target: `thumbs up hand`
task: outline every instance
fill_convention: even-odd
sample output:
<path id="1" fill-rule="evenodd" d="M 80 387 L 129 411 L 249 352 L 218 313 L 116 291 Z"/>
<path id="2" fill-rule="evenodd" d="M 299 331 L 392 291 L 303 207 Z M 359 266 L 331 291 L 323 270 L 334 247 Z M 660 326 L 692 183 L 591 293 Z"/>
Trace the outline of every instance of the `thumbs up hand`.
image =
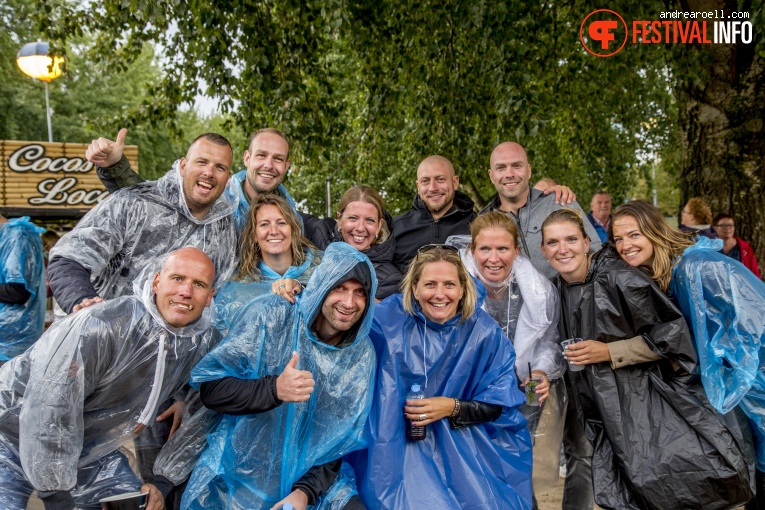
<path id="1" fill-rule="evenodd" d="M 302 402 L 308 400 L 314 389 L 315 382 L 310 372 L 296 369 L 299 357 L 297 352 L 293 352 L 292 358 L 276 381 L 276 386 L 277 398 L 284 402 Z"/>
<path id="2" fill-rule="evenodd" d="M 124 128 L 119 131 L 115 142 L 103 137 L 92 141 L 85 153 L 86 159 L 94 164 L 103 168 L 107 168 L 116 165 L 120 160 L 123 154 L 125 145 L 125 140 L 128 130 Z"/>

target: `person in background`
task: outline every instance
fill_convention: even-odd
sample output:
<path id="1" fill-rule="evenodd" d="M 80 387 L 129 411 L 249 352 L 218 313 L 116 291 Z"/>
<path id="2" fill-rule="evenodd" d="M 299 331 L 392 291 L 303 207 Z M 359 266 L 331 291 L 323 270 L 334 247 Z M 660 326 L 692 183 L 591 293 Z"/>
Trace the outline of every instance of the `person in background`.
<path id="1" fill-rule="evenodd" d="M 601 242 L 604 243 L 608 241 L 608 233 L 611 222 L 612 199 L 609 193 L 605 191 L 598 191 L 593 196 L 590 203 L 591 212 L 586 217 L 595 229 Z"/>
<path id="2" fill-rule="evenodd" d="M 543 248 L 546 258 L 559 274 L 552 282 L 559 288 L 561 304 L 561 337 L 577 341 L 565 347 L 564 353 L 571 368 L 583 365 L 583 370 L 571 372 L 576 408 L 593 448 L 592 473 L 596 503 L 602 507 L 635 510 L 650 508 L 673 510 L 693 508 L 715 509 L 734 508 L 752 498 L 753 473 L 744 430 L 736 423 L 726 423 L 709 405 L 696 373 L 697 357 L 691 335 L 683 316 L 673 303 L 649 277 L 620 258 L 615 249 L 608 244 L 592 255 L 582 216 L 571 208 L 552 212 L 542 224 Z"/>
<path id="3" fill-rule="evenodd" d="M 254 200 L 248 212 L 248 218 L 239 242 L 239 260 L 236 274 L 224 286 L 216 297 L 217 312 L 215 324 L 221 333 L 225 335 L 241 309 L 256 298 L 271 291 L 271 282 L 281 278 L 292 278 L 304 286 L 321 260 L 321 252 L 312 245 L 303 235 L 300 220 L 285 199 L 275 194 L 263 194 Z"/>
<path id="4" fill-rule="evenodd" d="M 374 398 L 366 427 L 367 449 L 356 452 L 346 458 L 355 470 L 360 498 L 367 508 L 396 510 L 477 508 L 494 510 L 527 509 L 531 506 L 531 444 L 525 420 L 518 408 L 526 399 L 518 388 L 513 347 L 497 324 L 480 306 L 473 281 L 465 269 L 455 248 L 448 245 L 423 246 L 411 263 L 402 285 L 403 294 L 397 294 L 375 306 L 375 319 L 370 334 L 378 359 Z M 426 429 L 425 439 L 417 441 L 406 440 L 406 422 Z M 412 385 L 420 385 L 425 397 L 420 400 L 405 400 Z"/>
<path id="5" fill-rule="evenodd" d="M 313 241 L 319 249 L 326 249 L 331 243 L 346 242 L 367 256 L 373 262 L 378 283 L 375 299 L 379 301 L 397 292 L 402 276 L 393 262 L 396 241 L 391 232 L 392 218 L 384 208 L 382 199 L 377 191 L 367 186 L 355 186 L 345 191 L 338 204 L 337 219 L 333 218 L 320 219 L 308 214 L 304 215 L 306 231 L 313 231 Z"/>
<path id="6" fill-rule="evenodd" d="M 533 188 L 540 191 L 544 191 L 549 188 L 555 186 L 559 185 L 559 183 L 553 179 L 548 177 L 543 177 L 534 184 Z"/>
<path id="7" fill-rule="evenodd" d="M 135 438 L 154 419 L 159 404 L 180 390 L 188 381 L 191 369 L 221 338 L 212 324 L 213 265 L 209 258 L 198 248 L 182 248 L 168 255 L 158 273 L 149 265 L 136 280 L 134 293 L 89 307 L 54 323 L 33 346 L 0 368 L 0 498 L 0 508 L 7 510 L 24 510 L 34 489 L 48 510 L 70 510 L 74 508 L 100 508 L 99 499 L 141 489 L 149 493 L 148 510 L 163 509 L 162 493 L 167 494 L 172 485 L 159 477 L 142 485 L 118 449 Z"/>
<path id="8" fill-rule="evenodd" d="M 712 214 L 711 209 L 700 197 L 694 197 L 689 200 L 682 209 L 681 218 L 679 229 L 685 232 L 693 232 L 701 236 L 707 237 L 711 239 L 715 239 L 719 236 L 711 225 L 712 221 Z"/>
<path id="9" fill-rule="evenodd" d="M 40 235 L 45 230 L 31 223 L 28 216 L 9 220 L 0 215 L 0 365 L 25 351 L 42 335 L 44 326 L 46 295 L 46 285 L 43 254 L 43 246 Z"/>
<path id="10" fill-rule="evenodd" d="M 612 240 L 620 256 L 630 265 L 644 269 L 663 291 L 672 296 L 692 330 L 699 358 L 701 378 L 710 402 L 718 412 L 728 414 L 739 406 L 750 419 L 755 437 L 757 496 L 750 509 L 765 509 L 765 356 L 765 284 L 741 264 L 719 252 L 723 242 L 670 228 L 659 209 L 644 201 L 633 201 L 618 207 L 614 214 Z"/>
<path id="11" fill-rule="evenodd" d="M 752 246 L 746 241 L 735 235 L 735 220 L 732 214 L 725 213 L 720 213 L 714 219 L 713 226 L 720 239 L 722 239 L 724 244 L 721 250 L 722 253 L 740 262 L 755 274 L 759 279 L 761 276 L 759 266 Z"/>

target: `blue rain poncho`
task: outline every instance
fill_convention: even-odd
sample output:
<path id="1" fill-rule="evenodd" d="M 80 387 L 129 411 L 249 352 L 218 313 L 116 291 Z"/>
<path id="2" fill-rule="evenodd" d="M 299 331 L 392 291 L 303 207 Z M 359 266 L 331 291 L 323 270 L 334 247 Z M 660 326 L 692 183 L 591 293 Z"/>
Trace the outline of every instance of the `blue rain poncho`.
<path id="1" fill-rule="evenodd" d="M 271 293 L 271 285 L 273 281 L 283 278 L 297 279 L 304 287 L 306 285 L 321 259 L 321 251 L 317 255 L 313 250 L 305 249 L 306 259 L 300 266 L 290 266 L 283 275 L 277 273 L 262 261 L 258 265 L 261 275 L 259 279 L 254 281 L 248 278 L 243 280 L 229 280 L 220 291 L 216 297 L 217 311 L 215 325 L 223 335 L 229 330 L 240 310 L 257 297 Z"/>
<path id="2" fill-rule="evenodd" d="M 195 218 L 188 209 L 182 190 L 179 166 L 177 161 L 172 170 L 157 181 L 144 182 L 117 191 L 85 215 L 71 232 L 62 237 L 51 251 L 50 260 L 60 256 L 77 262 L 90 271 L 94 288 L 102 298 L 109 299 L 132 294 L 132 282 L 144 269 L 158 258 L 176 249 L 191 246 L 199 248 L 211 258 L 215 268 L 215 287 L 220 288 L 230 275 L 235 265 L 236 243 L 237 239 L 232 215 L 235 206 L 228 193 L 223 193 L 202 219 Z"/>
<path id="3" fill-rule="evenodd" d="M 279 296 L 269 295 L 256 299 L 244 308 L 224 339 L 193 371 L 191 383 L 196 388 L 203 382 L 226 378 L 257 379 L 267 375 L 280 374 L 295 351 L 299 354 L 298 369 L 311 372 L 315 381 L 314 391 L 307 402 L 287 403 L 264 413 L 240 416 L 224 415 L 216 428 L 208 437 L 208 445 L 194 469 L 183 497 L 182 509 L 267 509 L 290 493 L 293 484 L 312 467 L 335 460 L 349 452 L 363 447 L 362 430 L 371 404 L 376 361 L 368 333 L 372 320 L 373 298 L 377 285 L 372 264 L 367 257 L 345 243 L 334 243 L 327 250 L 304 291 L 298 296 L 296 305 L 292 305 Z M 310 327 L 321 310 L 324 298 L 359 264 L 369 275 L 367 306 L 351 344 L 341 349 L 327 344 L 317 338 Z M 316 508 L 342 508 L 344 502 L 331 500 L 334 494 L 347 501 L 354 492 L 333 487 L 317 503 Z"/>
<path id="4" fill-rule="evenodd" d="M 525 419 L 517 408 L 526 400 L 519 390 L 514 368 L 515 358 L 513 347 L 494 320 L 480 308 L 463 323 L 459 314 L 442 325 L 426 320 L 416 304 L 417 315 L 411 316 L 404 308 L 401 294 L 390 297 L 375 306 L 375 320 L 370 334 L 378 357 L 377 386 L 365 433 L 369 448 L 349 456 L 357 477 L 359 495 L 368 509 L 414 510 L 428 508 L 472 510 L 531 509 L 531 484 L 532 450 Z M 420 441 L 406 440 L 403 409 L 406 395 L 412 384 L 422 384 L 426 398 L 438 396 L 479 401 L 504 407 L 501 416 L 494 421 L 452 430 L 446 418 L 427 425 L 427 438 Z"/>
<path id="5" fill-rule="evenodd" d="M 157 309 L 152 290 L 153 272 L 147 269 L 136 283 L 135 295 L 119 298 L 89 307 L 58 321 L 28 350 L 0 368 L 0 440 L 19 457 L 27 479 L 39 491 L 70 491 L 76 486 L 78 469 L 103 457 L 136 437 L 134 430 L 139 423 L 153 423 L 158 405 L 180 391 L 187 383 L 192 367 L 221 339 L 213 324 L 214 306 L 207 307 L 200 319 L 182 328 L 176 328 L 166 323 Z M 85 489 L 85 499 L 94 502 Z"/>
<path id="6" fill-rule="evenodd" d="M 15 283 L 24 285 L 30 296 L 25 304 L 0 303 L 0 361 L 6 361 L 22 353 L 42 335 L 44 326 L 46 290 L 42 243 L 40 234 L 46 230 L 36 226 L 29 221 L 29 216 L 10 220 L 0 227 L 0 283 L 7 284 Z"/>
<path id="7" fill-rule="evenodd" d="M 757 469 L 765 472 L 765 313 L 765 284 L 742 264 L 718 252 L 722 247 L 722 241 L 700 237 L 698 242 L 685 250 L 681 259 L 674 268 L 669 290 L 692 329 L 698 353 L 703 386 L 711 404 L 721 413 L 727 413 L 739 405 L 751 419 L 756 436 Z"/>
<path id="8" fill-rule="evenodd" d="M 235 204 L 235 209 L 233 214 L 237 232 L 243 232 L 250 210 L 250 200 L 243 188 L 243 184 L 246 178 L 247 171 L 243 170 L 233 175 L 228 184 L 225 194 L 232 203 Z M 303 221 L 293 198 L 288 192 L 282 183 L 273 192 L 285 198 L 289 205 L 293 209 L 302 227 Z"/>

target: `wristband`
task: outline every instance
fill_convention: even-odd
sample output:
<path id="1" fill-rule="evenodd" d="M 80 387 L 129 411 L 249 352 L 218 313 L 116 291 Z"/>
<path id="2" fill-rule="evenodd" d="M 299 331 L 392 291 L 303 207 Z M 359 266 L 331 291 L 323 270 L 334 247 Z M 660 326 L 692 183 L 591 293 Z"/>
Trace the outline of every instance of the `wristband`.
<path id="1" fill-rule="evenodd" d="M 461 405 L 459 399 L 455 398 L 455 402 L 454 409 L 450 417 L 452 418 L 456 418 L 460 413 L 460 409 Z"/>

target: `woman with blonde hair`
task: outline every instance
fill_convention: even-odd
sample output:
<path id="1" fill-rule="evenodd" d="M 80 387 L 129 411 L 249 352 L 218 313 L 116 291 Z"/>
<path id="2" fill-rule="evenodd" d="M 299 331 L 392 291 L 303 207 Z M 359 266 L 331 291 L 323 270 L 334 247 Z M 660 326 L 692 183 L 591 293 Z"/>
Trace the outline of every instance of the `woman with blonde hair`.
<path id="1" fill-rule="evenodd" d="M 752 497 L 750 464 L 743 446 L 745 435 L 736 423 L 725 423 L 709 404 L 696 376 L 696 354 L 690 333 L 681 313 L 651 279 L 621 259 L 612 246 L 608 245 L 591 255 L 582 217 L 575 210 L 562 209 L 549 214 L 542 224 L 542 248 L 545 258 L 559 274 L 552 279 L 561 294 L 561 337 L 566 339 L 564 353 L 569 362 L 574 401 L 593 449 L 592 476 L 596 503 L 602 507 L 636 510 L 648 509 L 731 508 L 744 503 Z"/>
<path id="2" fill-rule="evenodd" d="M 681 232 L 669 226 L 659 210 L 647 202 L 633 201 L 618 207 L 614 213 L 612 239 L 618 253 L 631 266 L 642 268 L 673 298 L 692 330 L 698 354 L 702 382 L 711 403 L 718 412 L 727 414 L 739 406 L 752 421 L 756 448 L 757 506 L 765 509 L 765 389 L 765 317 L 762 312 L 765 307 L 765 284 L 739 262 L 719 252 L 724 242 Z"/>
<path id="3" fill-rule="evenodd" d="M 251 204 L 245 226 L 239 240 L 239 250 L 240 256 L 236 274 L 227 282 L 216 297 L 217 310 L 216 326 L 224 334 L 228 331 L 240 309 L 257 297 L 270 292 L 272 281 L 283 278 L 291 278 L 305 285 L 320 261 L 321 252 L 309 241 L 303 235 L 300 221 L 286 200 L 274 194 L 261 195 Z"/>
<path id="4" fill-rule="evenodd" d="M 517 409 L 525 399 L 518 388 L 513 347 L 494 320 L 483 310 L 472 280 L 463 265 L 455 248 L 448 245 L 426 245 L 418 251 L 402 283 L 403 292 L 375 305 L 375 318 L 370 336 L 375 346 L 378 362 L 376 390 L 366 429 L 368 448 L 350 455 L 349 460 L 355 469 L 360 498 L 369 509 L 469 508 L 522 509 L 531 507 L 531 446 L 525 420 Z M 425 428 L 420 440 L 407 439 L 406 427 Z M 424 393 L 424 398 L 407 400 L 407 393 L 417 388 Z"/>
<path id="5" fill-rule="evenodd" d="M 309 215 L 304 215 L 306 233 L 310 232 L 310 237 L 320 249 L 325 249 L 332 242 L 346 242 L 367 256 L 374 265 L 378 282 L 378 288 L 375 298 L 381 300 L 397 292 L 402 276 L 392 262 L 395 249 L 395 240 L 392 234 L 392 217 L 384 208 L 383 201 L 378 192 L 371 187 L 362 185 L 350 188 L 343 194 L 337 208 L 337 218 L 326 218 L 322 219 Z"/>

